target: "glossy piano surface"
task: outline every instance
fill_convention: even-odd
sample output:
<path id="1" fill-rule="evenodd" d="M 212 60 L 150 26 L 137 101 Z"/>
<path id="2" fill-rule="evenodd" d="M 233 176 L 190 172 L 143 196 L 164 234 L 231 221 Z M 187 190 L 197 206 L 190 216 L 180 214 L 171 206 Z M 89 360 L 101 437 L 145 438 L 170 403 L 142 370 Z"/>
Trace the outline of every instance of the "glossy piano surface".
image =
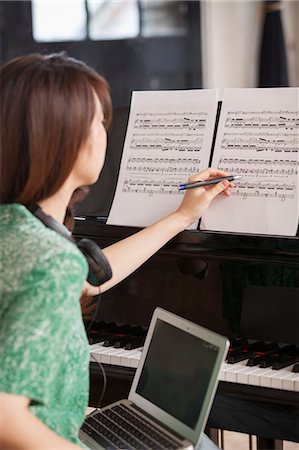
<path id="1" fill-rule="evenodd" d="M 299 268 L 299 237 L 239 235 L 196 231 L 183 231 L 173 239 L 136 272 L 102 296 L 97 320 L 125 323 L 146 327 L 156 306 L 160 306 L 208 328 L 232 338 L 236 336 L 291 344 L 298 343 L 299 328 L 296 319 L 298 310 Z M 298 375 L 291 372 L 291 367 L 277 371 L 246 366 L 244 361 L 238 364 L 238 372 L 226 363 L 222 369 L 216 399 L 236 399 L 236 406 L 241 399 L 252 404 L 259 404 L 260 400 L 272 410 L 279 407 L 287 408 L 291 423 L 299 417 Z M 131 350 L 129 362 L 121 349 L 100 349 L 101 344 L 94 344 L 98 349 L 97 360 L 103 364 L 108 380 L 108 388 L 103 400 L 103 405 L 127 395 L 139 360 L 141 347 Z M 88 237 L 104 248 L 136 232 L 137 228 L 105 225 L 105 220 L 96 217 L 76 220 L 75 238 Z M 91 363 L 91 405 L 97 404 L 102 385 L 102 372 L 94 359 Z M 299 435 L 280 434 L 280 428 L 273 424 L 274 433 L 267 436 L 276 439 L 299 439 Z M 230 429 L 245 432 L 253 432 L 255 424 L 244 430 L 234 423 Z M 225 428 L 228 424 L 218 422 L 216 426 Z M 246 423 L 251 424 L 251 413 L 246 419 Z M 212 409 L 211 419 L 217 411 Z M 259 433 L 264 436 L 263 429 Z"/>
<path id="2" fill-rule="evenodd" d="M 199 324 L 231 338 L 238 336 L 251 339 L 298 344 L 299 340 L 298 312 L 299 284 L 299 233 L 295 237 L 247 235 L 232 233 L 220 233 L 195 230 L 186 230 L 173 239 L 139 269 L 120 284 L 102 295 L 98 314 L 96 320 L 129 324 L 146 327 L 156 306 L 160 306 Z M 114 196 L 125 136 L 129 108 L 120 108 L 114 111 L 114 121 L 108 137 L 106 160 L 100 179 L 91 187 L 89 195 L 77 209 L 74 233 L 76 239 L 85 238 L 92 239 L 103 248 L 116 242 L 136 232 L 139 228 L 107 225 L 106 221 Z M 232 397 L 267 401 L 271 405 L 289 404 L 298 419 L 299 412 L 298 392 L 228 381 L 237 377 L 232 371 L 220 385 L 218 391 Z M 112 397 L 106 396 L 106 402 L 126 395 L 133 377 L 138 359 L 138 350 L 128 368 L 121 349 L 116 349 L 112 356 L 106 351 L 104 366 L 113 392 Z M 92 396 L 101 391 L 102 372 L 96 362 L 91 362 Z M 253 371 L 249 379 L 257 384 L 256 369 L 249 368 Z M 295 386 L 295 381 L 287 380 L 287 386 Z M 241 372 L 239 378 L 247 375 Z"/>
<path id="3" fill-rule="evenodd" d="M 166 254 L 195 256 L 214 258 L 225 261 L 250 261 L 263 263 L 280 264 L 297 267 L 299 266 L 299 236 L 289 237 L 282 236 L 250 235 L 231 233 L 222 233 L 193 230 L 186 230 L 179 234 L 158 252 Z M 77 217 L 74 232 L 75 236 L 86 237 L 93 239 L 103 247 L 109 245 L 133 234 L 140 229 L 135 227 L 115 226 L 106 224 L 106 217 L 86 217 Z"/>
<path id="4" fill-rule="evenodd" d="M 299 237 L 266 236 L 244 235 L 202 232 L 197 230 L 186 230 L 175 237 L 137 271 L 117 286 L 102 296 L 101 311 L 99 320 L 109 320 L 125 323 L 133 323 L 147 326 L 153 310 L 158 305 L 230 337 L 239 333 L 242 300 L 244 289 L 250 286 L 274 286 L 282 288 L 299 288 Z M 138 231 L 137 228 L 106 225 L 104 219 L 88 218 L 76 220 L 74 235 L 78 238 L 86 237 L 92 239 L 103 248 Z M 284 342 L 289 340 L 269 335 L 268 339 Z M 248 336 L 252 338 L 267 338 L 262 336 Z"/>

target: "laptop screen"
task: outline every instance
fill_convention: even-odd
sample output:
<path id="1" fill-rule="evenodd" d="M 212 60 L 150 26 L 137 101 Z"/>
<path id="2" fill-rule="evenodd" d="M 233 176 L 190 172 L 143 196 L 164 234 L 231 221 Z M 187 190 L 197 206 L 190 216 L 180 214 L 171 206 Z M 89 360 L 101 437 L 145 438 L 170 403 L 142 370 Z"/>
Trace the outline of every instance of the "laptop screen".
<path id="1" fill-rule="evenodd" d="M 157 320 L 153 334 L 136 389 L 137 393 L 181 422 L 192 429 L 196 427 L 205 399 L 218 355 L 219 347 L 198 337 L 159 319 Z"/>

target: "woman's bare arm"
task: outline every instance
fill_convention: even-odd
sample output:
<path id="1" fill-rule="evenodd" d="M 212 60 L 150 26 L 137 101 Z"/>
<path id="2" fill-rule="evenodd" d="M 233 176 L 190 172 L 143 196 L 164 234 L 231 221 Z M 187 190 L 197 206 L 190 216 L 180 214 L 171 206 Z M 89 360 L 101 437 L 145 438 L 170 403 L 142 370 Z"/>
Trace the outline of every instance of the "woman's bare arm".
<path id="1" fill-rule="evenodd" d="M 103 250 L 112 268 L 113 278 L 99 288 L 103 292 L 114 286 L 137 269 L 157 251 L 171 239 L 179 233 L 184 230 L 201 217 L 210 204 L 214 197 L 222 192 L 229 197 L 230 193 L 229 188 L 233 187 L 233 183 L 225 181 L 207 188 L 202 187 L 190 190 L 185 193 L 183 200 L 178 209 L 173 213 L 129 237 L 118 242 L 108 247 Z M 189 182 L 199 181 L 197 180 L 226 176 L 228 173 L 215 169 L 207 169 L 189 178 Z"/>
<path id="2" fill-rule="evenodd" d="M 29 411 L 29 407 L 30 399 L 24 396 L 13 394 L 0 392 L 0 448 L 6 450 L 78 450 L 81 448 L 59 436 L 45 425 Z"/>

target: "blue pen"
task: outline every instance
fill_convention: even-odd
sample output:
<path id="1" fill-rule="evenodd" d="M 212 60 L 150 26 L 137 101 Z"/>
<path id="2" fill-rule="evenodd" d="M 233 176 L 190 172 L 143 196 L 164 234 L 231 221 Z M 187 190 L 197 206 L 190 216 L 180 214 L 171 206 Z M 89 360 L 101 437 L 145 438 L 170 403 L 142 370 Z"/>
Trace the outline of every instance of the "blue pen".
<path id="1" fill-rule="evenodd" d="M 232 175 L 228 176 L 222 177 L 217 178 L 189 183 L 180 184 L 178 187 L 179 190 L 183 190 L 206 186 L 216 184 L 224 180 L 233 181 L 237 179 L 239 179 L 243 176 L 237 175 Z"/>

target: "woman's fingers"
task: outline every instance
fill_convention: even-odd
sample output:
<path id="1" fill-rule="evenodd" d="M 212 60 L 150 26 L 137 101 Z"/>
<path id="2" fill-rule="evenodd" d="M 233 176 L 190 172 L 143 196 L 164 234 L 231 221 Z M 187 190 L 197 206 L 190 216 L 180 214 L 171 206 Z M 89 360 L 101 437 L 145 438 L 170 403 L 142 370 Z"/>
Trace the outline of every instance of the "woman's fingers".
<path id="1" fill-rule="evenodd" d="M 209 179 L 222 177 L 229 176 L 230 174 L 224 171 L 218 169 L 208 168 L 195 174 L 189 177 L 189 181 L 191 182 L 203 180 L 207 180 Z"/>
<path id="2" fill-rule="evenodd" d="M 85 281 L 81 294 L 83 296 L 90 296 L 88 297 L 96 296 L 100 294 L 100 286 L 95 286 L 90 284 L 89 282 Z"/>

